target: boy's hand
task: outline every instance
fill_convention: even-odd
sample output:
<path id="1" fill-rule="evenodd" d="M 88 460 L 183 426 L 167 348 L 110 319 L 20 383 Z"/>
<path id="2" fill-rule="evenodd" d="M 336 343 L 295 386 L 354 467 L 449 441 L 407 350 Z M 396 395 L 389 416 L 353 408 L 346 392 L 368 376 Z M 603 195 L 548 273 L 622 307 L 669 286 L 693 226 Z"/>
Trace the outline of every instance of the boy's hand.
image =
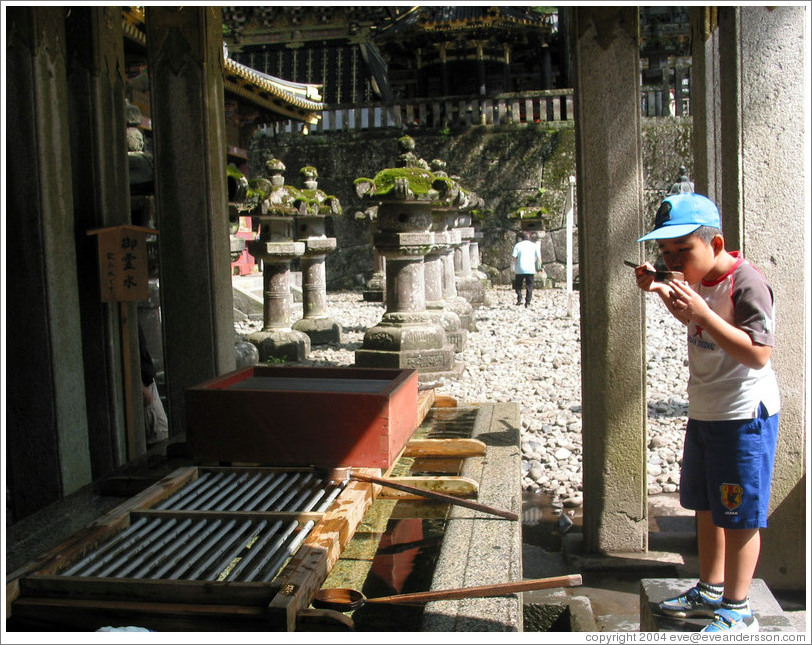
<path id="1" fill-rule="evenodd" d="M 635 275 L 637 284 L 640 289 L 647 292 L 652 292 L 659 293 L 662 297 L 666 297 L 670 294 L 670 290 L 665 282 L 658 282 L 655 280 L 656 274 L 654 267 L 648 262 L 645 263 L 635 267 Z"/>
<path id="2" fill-rule="evenodd" d="M 706 318 L 710 310 L 708 305 L 703 298 L 690 287 L 687 282 L 681 281 L 671 281 L 669 284 L 671 288 L 670 298 L 671 302 L 671 308 L 683 318 L 689 321 Z"/>

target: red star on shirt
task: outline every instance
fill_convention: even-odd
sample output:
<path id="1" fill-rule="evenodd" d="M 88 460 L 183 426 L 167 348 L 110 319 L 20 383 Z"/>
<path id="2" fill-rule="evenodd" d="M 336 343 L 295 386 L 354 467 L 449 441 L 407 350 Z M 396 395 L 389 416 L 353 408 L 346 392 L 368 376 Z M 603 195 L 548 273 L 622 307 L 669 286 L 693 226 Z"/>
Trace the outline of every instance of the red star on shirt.
<path id="1" fill-rule="evenodd" d="M 702 338 L 703 327 L 702 327 L 698 325 L 695 327 L 695 331 L 693 335 L 694 337 L 698 336 Z"/>

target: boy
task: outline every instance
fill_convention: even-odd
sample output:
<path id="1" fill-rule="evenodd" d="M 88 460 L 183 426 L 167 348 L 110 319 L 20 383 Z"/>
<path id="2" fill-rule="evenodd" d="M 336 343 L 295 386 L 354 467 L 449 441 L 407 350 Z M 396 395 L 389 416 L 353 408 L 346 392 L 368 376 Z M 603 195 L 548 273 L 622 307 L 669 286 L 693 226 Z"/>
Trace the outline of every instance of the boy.
<path id="1" fill-rule="evenodd" d="M 662 614 L 678 617 L 710 616 L 714 620 L 701 631 L 758 631 L 758 623 L 749 604 L 749 590 L 760 552 L 760 527 L 766 527 L 780 406 L 778 386 L 770 361 L 774 337 L 774 307 L 772 290 L 763 275 L 737 252 L 726 251 L 718 210 L 712 201 L 694 192 L 667 196 L 656 214 L 654 230 L 637 241 L 656 240 L 667 269 L 684 273 L 684 280 L 658 282 L 649 263 L 635 268 L 637 284 L 642 290 L 657 293 L 671 313 L 687 326 L 689 370 L 688 393 L 689 407 L 680 484 L 680 504 L 696 512 L 700 578 L 696 586 L 677 597 L 659 603 Z"/>

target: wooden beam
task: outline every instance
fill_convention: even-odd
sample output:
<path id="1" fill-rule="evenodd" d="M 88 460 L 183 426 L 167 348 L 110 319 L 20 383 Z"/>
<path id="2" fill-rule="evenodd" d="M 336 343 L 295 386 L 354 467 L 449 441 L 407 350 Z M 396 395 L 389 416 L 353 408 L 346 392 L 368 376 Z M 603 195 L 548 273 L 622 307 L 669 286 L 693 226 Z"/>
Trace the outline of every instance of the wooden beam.
<path id="1" fill-rule="evenodd" d="M 373 486 L 365 482 L 350 481 L 339 497 L 333 511 L 328 511 L 322 520 L 314 529 L 275 581 L 279 586 L 279 591 L 268 606 L 269 616 L 273 622 L 285 624 L 288 632 L 296 630 L 297 614 L 302 610 L 308 608 L 313 597 L 324 581 L 346 546 L 352 538 L 358 526 L 374 500 Z M 359 471 L 375 476 L 380 475 L 380 469 L 359 469 Z"/>
<path id="2" fill-rule="evenodd" d="M 470 478 L 459 476 L 439 476 L 433 477 L 407 476 L 405 477 L 390 477 L 386 479 L 395 484 L 399 483 L 409 486 L 429 491 L 463 498 L 476 496 L 479 489 L 478 482 Z M 423 499 L 417 494 L 396 490 L 381 485 L 380 497 L 391 499 L 407 499 L 412 500 Z"/>
<path id="3" fill-rule="evenodd" d="M 415 429 L 421 425 L 431 408 L 434 404 L 436 399 L 436 390 L 433 388 L 425 390 L 420 390 L 418 393 L 418 398 L 417 403 L 418 407 L 417 418 L 417 422 Z"/>
<path id="4" fill-rule="evenodd" d="M 466 438 L 448 438 L 444 439 L 411 439 L 404 448 L 403 456 L 410 457 L 447 457 L 451 456 L 464 457 L 480 456 L 486 454 L 486 445 L 482 440 Z"/>
<path id="5" fill-rule="evenodd" d="M 143 579 L 96 577 L 83 577 L 35 574 L 20 580 L 21 596 L 26 599 L 67 598 L 78 601 L 83 600 L 91 607 L 94 600 L 180 604 L 229 605 L 252 606 L 259 609 L 264 608 L 278 590 L 278 584 L 259 582 L 233 582 L 223 583 L 219 581 Z"/>

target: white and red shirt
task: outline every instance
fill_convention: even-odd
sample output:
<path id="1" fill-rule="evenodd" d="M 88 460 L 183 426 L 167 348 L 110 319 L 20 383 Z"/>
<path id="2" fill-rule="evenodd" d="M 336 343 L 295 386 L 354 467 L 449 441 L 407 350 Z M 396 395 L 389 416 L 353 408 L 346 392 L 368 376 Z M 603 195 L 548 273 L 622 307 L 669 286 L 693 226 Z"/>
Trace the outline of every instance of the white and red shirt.
<path id="1" fill-rule="evenodd" d="M 688 354 L 690 376 L 688 382 L 689 418 L 708 421 L 756 418 L 761 402 L 765 405 L 770 416 L 780 410 L 780 398 L 777 380 L 770 361 L 760 369 L 749 368 L 730 357 L 701 325 L 691 321 L 687 326 Z M 727 274 L 711 282 L 705 280 L 691 287 L 700 294 L 712 310 L 729 323 L 743 330 L 759 345 L 774 346 L 774 302 L 772 290 L 762 273 L 736 252 L 730 252 L 736 259 L 734 266 Z"/>

